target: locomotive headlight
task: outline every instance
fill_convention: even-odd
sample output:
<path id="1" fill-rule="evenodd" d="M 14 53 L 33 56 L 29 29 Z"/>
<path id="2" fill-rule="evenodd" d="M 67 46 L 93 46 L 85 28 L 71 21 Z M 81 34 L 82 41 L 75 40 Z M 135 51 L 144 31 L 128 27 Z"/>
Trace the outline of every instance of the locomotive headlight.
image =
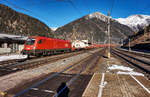
<path id="1" fill-rule="evenodd" d="M 35 47 L 34 45 L 33 49 L 37 48 Z"/>

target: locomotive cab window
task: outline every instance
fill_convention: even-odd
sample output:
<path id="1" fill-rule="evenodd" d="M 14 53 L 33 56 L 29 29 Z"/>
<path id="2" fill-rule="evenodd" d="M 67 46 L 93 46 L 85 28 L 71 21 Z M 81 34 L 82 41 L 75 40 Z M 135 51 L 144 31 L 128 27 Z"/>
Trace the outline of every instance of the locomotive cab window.
<path id="1" fill-rule="evenodd" d="M 33 45 L 35 43 L 35 39 L 28 38 L 30 39 L 27 39 L 26 45 Z"/>
<path id="2" fill-rule="evenodd" d="M 40 40 L 39 39 L 38 44 L 41 44 L 42 42 L 42 40 Z"/>

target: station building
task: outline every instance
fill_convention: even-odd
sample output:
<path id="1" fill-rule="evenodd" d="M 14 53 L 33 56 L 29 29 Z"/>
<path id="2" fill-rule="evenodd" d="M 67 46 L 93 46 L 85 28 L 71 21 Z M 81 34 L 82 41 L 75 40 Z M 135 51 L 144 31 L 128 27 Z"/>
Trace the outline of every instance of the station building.
<path id="1" fill-rule="evenodd" d="M 1 34 L 0 35 L 0 54 L 9 53 L 20 53 L 24 47 L 25 39 L 26 41 L 27 37 L 15 35 Z"/>

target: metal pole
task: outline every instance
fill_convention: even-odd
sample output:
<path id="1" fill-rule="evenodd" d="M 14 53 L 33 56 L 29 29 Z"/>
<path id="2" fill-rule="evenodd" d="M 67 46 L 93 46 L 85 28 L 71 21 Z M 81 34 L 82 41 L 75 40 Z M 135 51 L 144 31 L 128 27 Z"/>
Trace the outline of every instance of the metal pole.
<path id="1" fill-rule="evenodd" d="M 123 39 L 121 39 L 121 46 L 123 46 Z"/>
<path id="2" fill-rule="evenodd" d="M 144 43 L 146 40 L 146 31 L 147 29 L 145 25 L 144 30 Z"/>
<path id="3" fill-rule="evenodd" d="M 129 39 L 129 51 L 131 51 L 131 47 L 130 44 L 131 46 L 130 41 L 130 37 Z"/>
<path id="4" fill-rule="evenodd" d="M 110 58 L 110 21 L 109 10 L 108 11 L 108 43 L 109 41 L 108 46 L 108 58 Z"/>
<path id="5" fill-rule="evenodd" d="M 72 41 L 75 41 L 76 39 L 76 35 L 75 26 L 73 26 L 73 35 L 72 39 L 73 37 Z"/>
<path id="6" fill-rule="evenodd" d="M 92 34 L 92 45 L 93 43 L 93 32 Z"/>

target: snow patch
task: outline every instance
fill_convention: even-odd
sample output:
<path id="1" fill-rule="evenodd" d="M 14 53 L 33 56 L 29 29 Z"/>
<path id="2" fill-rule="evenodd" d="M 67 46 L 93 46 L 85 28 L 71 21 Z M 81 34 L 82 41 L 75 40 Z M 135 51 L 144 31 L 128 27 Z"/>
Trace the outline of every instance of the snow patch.
<path id="1" fill-rule="evenodd" d="M 87 19 L 95 18 L 99 19 L 103 21 L 107 21 L 108 17 L 107 19 L 107 16 L 99 12 L 94 12 L 96 13 L 89 14 L 87 17 Z"/>
<path id="2" fill-rule="evenodd" d="M 0 56 L 0 61 L 3 61 L 15 59 L 23 59 L 27 58 L 27 55 L 19 55 L 15 54 L 17 55 L 10 55 Z"/>
<path id="3" fill-rule="evenodd" d="M 117 65 L 113 65 L 110 67 L 108 67 L 108 69 L 113 70 L 118 70 L 129 71 L 133 71 L 133 69 L 129 67 L 121 66 Z"/>
<path id="4" fill-rule="evenodd" d="M 56 31 L 58 27 L 51 27 L 50 26 L 51 30 Z"/>
<path id="5" fill-rule="evenodd" d="M 130 75 L 140 76 L 144 76 L 144 74 L 132 71 L 130 72 L 124 72 L 118 71 L 117 74 Z"/>
<path id="6" fill-rule="evenodd" d="M 110 70 L 122 70 L 122 71 L 118 71 L 117 74 L 130 75 L 143 76 L 144 76 L 144 74 L 137 72 L 135 72 L 134 73 L 133 68 L 123 66 L 119 65 L 121 66 L 117 65 L 111 65 L 113 66 L 107 68 Z M 122 72 L 123 70 L 125 72 Z"/>

